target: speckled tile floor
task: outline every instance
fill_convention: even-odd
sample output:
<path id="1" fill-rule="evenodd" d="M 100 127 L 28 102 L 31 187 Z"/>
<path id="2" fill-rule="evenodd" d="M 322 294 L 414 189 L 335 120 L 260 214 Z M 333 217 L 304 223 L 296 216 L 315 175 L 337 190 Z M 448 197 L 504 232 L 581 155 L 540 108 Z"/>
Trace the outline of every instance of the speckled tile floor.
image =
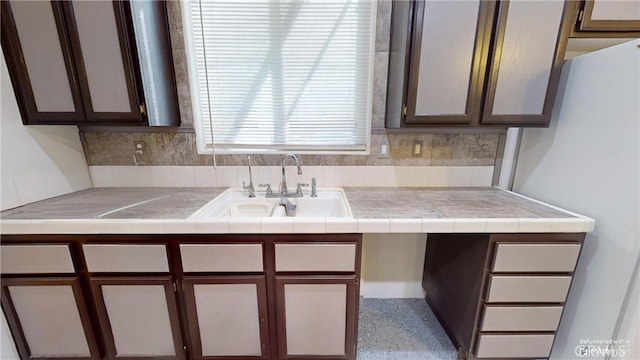
<path id="1" fill-rule="evenodd" d="M 457 353 L 454 347 L 424 299 L 364 299 L 360 298 L 360 305 L 357 360 L 455 360 Z"/>

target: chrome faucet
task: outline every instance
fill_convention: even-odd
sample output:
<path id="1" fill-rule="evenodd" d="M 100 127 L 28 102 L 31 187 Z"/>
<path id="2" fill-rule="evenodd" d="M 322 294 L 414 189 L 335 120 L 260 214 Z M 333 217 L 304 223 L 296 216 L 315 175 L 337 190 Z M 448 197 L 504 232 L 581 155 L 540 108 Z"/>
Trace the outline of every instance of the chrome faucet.
<path id="1" fill-rule="evenodd" d="M 282 158 L 281 169 L 282 171 L 280 189 L 280 195 L 283 197 L 302 197 L 302 191 L 296 191 L 296 193 L 292 195 L 288 194 L 285 171 L 285 166 L 288 159 L 291 158 L 295 161 L 295 164 L 297 168 L 297 174 L 300 175 L 302 174 L 301 166 L 299 161 L 297 157 L 293 154 L 287 154 Z"/>
<path id="2" fill-rule="evenodd" d="M 254 198 L 255 196 L 255 190 L 254 185 L 252 179 L 251 158 L 250 156 L 247 156 L 248 161 L 249 181 L 249 185 L 245 187 L 245 183 L 246 182 L 242 181 L 243 189 L 248 191 L 248 197 L 250 198 Z"/>
<path id="3" fill-rule="evenodd" d="M 283 206 L 285 210 L 285 213 L 287 217 L 294 217 L 296 214 L 297 209 L 297 205 L 291 203 L 289 199 L 283 197 L 280 200 L 279 206 Z"/>

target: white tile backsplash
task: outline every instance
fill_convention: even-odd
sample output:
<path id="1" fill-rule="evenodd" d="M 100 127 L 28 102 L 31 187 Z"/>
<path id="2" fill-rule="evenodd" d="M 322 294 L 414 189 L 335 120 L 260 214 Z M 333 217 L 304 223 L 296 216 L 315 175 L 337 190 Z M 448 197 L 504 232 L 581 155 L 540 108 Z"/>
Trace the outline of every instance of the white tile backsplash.
<path id="1" fill-rule="evenodd" d="M 450 169 L 450 176 L 449 187 L 466 187 L 471 186 L 472 182 L 473 171 L 473 167 L 467 166 L 451 166 Z"/>
<path id="2" fill-rule="evenodd" d="M 386 182 L 388 187 L 404 187 L 408 186 L 409 173 L 410 167 L 408 166 L 390 166 L 387 173 L 387 177 Z"/>
<path id="3" fill-rule="evenodd" d="M 333 166 L 324 166 L 323 169 L 323 183 L 318 183 L 318 186 L 339 187 L 343 186 L 343 173 L 341 167 Z"/>
<path id="4" fill-rule="evenodd" d="M 415 166 L 413 167 L 409 167 L 407 186 L 412 187 L 426 187 L 430 186 L 429 180 L 430 178 L 430 171 L 431 171 L 429 166 Z"/>
<path id="5" fill-rule="evenodd" d="M 369 166 L 364 168 L 365 178 L 365 187 L 383 187 L 387 186 L 387 174 L 391 171 L 389 166 Z"/>
<path id="6" fill-rule="evenodd" d="M 176 167 L 172 166 L 152 166 L 152 179 L 154 187 L 171 187 L 175 186 L 174 183 L 174 179 L 173 172 Z"/>
<path id="7" fill-rule="evenodd" d="M 216 173 L 213 167 L 209 166 L 196 166 L 192 168 L 194 169 L 195 187 L 215 187 L 217 184 Z"/>
<path id="8" fill-rule="evenodd" d="M 316 177 L 317 187 L 445 187 L 490 186 L 493 174 L 493 166 L 307 166 L 302 165 L 303 175 L 297 175 L 295 166 L 286 166 L 288 186 L 293 191 L 297 183 L 310 184 L 312 178 Z M 94 187 L 132 186 L 161 187 L 240 187 L 243 180 L 247 185 L 249 181 L 247 166 L 219 166 L 215 168 L 210 166 L 90 166 L 89 168 Z M 253 180 L 256 190 L 262 190 L 257 185 L 269 183 L 274 191 L 278 191 L 281 175 L 281 166 L 253 166 Z"/>
<path id="9" fill-rule="evenodd" d="M 194 171 L 194 166 L 178 166 L 173 169 L 174 186 L 179 187 L 195 187 L 196 185 Z"/>
<path id="10" fill-rule="evenodd" d="M 343 180 L 343 186 L 347 187 L 352 186 L 366 186 L 368 172 L 367 167 L 355 166 L 343 166 L 338 169 L 342 172 Z"/>
<path id="11" fill-rule="evenodd" d="M 114 186 L 114 180 L 112 172 L 112 166 L 90 166 L 89 169 L 91 179 L 94 187 L 110 187 Z"/>
<path id="12" fill-rule="evenodd" d="M 238 167 L 234 166 L 217 166 L 215 169 L 217 182 L 217 186 L 226 187 L 236 187 L 241 186 L 241 181 L 238 177 Z M 241 178 L 244 179 L 244 176 Z"/>
<path id="13" fill-rule="evenodd" d="M 153 178 L 153 167 L 141 166 L 112 166 L 111 169 L 113 177 L 113 186 L 122 187 L 154 187 Z"/>
<path id="14" fill-rule="evenodd" d="M 491 186 L 494 168 L 493 166 L 474 166 L 472 172 L 472 179 L 471 186 Z"/>
<path id="15" fill-rule="evenodd" d="M 431 166 L 429 173 L 429 187 L 446 187 L 450 186 L 450 175 L 451 171 L 450 167 L 442 166 Z"/>

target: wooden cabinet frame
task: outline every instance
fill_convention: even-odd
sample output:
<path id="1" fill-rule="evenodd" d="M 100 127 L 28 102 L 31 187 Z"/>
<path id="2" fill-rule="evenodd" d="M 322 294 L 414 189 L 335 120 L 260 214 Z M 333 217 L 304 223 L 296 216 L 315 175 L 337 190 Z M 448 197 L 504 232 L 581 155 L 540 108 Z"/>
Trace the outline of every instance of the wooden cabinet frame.
<path id="1" fill-rule="evenodd" d="M 130 3 L 123 1 L 112 1 L 123 64 L 131 111 L 127 113 L 121 112 L 94 112 L 87 75 L 81 50 L 81 46 L 74 14 L 73 3 L 69 0 L 62 4 L 64 11 L 64 18 L 69 27 L 75 31 L 68 31 L 79 82 L 84 101 L 84 109 L 87 121 L 142 122 L 140 107 L 142 96 L 140 96 L 141 86 L 141 80 L 134 70 L 137 63 L 137 56 L 133 39 L 133 29 L 131 17 Z"/>
<path id="2" fill-rule="evenodd" d="M 410 65 L 405 103 L 407 107 L 405 124 L 442 124 L 446 125 L 477 124 L 481 114 L 480 110 L 487 65 L 486 60 L 492 28 L 492 20 L 496 5 L 494 1 L 481 1 L 478 10 L 478 20 L 473 55 L 465 113 L 457 115 L 415 115 L 416 110 L 419 69 L 425 6 L 425 1 L 416 1 L 413 10 L 412 33 L 410 50 L 407 55 L 410 60 Z"/>
<path id="3" fill-rule="evenodd" d="M 274 359 L 283 358 L 292 359 L 301 357 L 287 356 L 279 350 L 279 340 L 284 334 L 279 334 L 278 322 L 285 319 L 279 319 L 277 297 L 276 293 L 285 289 L 276 283 L 278 278 L 289 282 L 347 284 L 348 333 L 345 341 L 346 355 L 338 357 L 311 356 L 315 359 L 346 359 L 355 360 L 356 351 L 362 240 L 362 234 L 222 234 L 218 235 L 196 234 L 155 235 L 151 234 L 129 235 L 0 235 L 3 244 L 69 244 L 73 261 L 78 272 L 85 298 L 90 310 L 96 336 L 103 335 L 99 345 L 106 358 L 115 359 L 116 351 L 100 285 L 146 285 L 155 284 L 164 286 L 177 356 L 171 358 L 199 358 L 194 336 L 189 337 L 198 323 L 193 321 L 194 297 L 190 285 L 200 283 L 258 283 L 258 292 L 263 292 L 266 296 L 259 300 L 260 312 L 266 320 L 261 326 L 261 339 L 266 346 L 263 350 L 263 359 Z M 169 273 L 88 273 L 82 248 L 82 244 L 166 244 L 169 267 Z M 183 273 L 179 244 L 251 244 L 262 243 L 264 271 L 247 273 L 231 272 L 195 272 Z M 275 273 L 275 243 L 324 244 L 355 243 L 355 271 L 304 271 Z M 130 359 L 145 360 L 144 356 Z M 174 293 L 173 279 L 177 285 Z M 189 344 L 186 353 L 183 346 Z M 232 357 L 239 360 L 244 357 Z"/>
<path id="4" fill-rule="evenodd" d="M 541 243 L 550 244 L 565 243 L 582 244 L 585 233 L 570 233 L 506 234 L 428 234 L 422 285 L 426 293 L 426 300 L 452 342 L 459 352 L 458 359 L 474 358 L 472 352 L 476 352 L 484 315 L 484 308 L 490 286 L 490 277 L 498 243 Z M 518 306 L 537 305 L 541 306 L 556 305 L 564 305 L 564 303 L 534 303 L 494 303 L 485 305 L 514 305 Z M 572 271 L 563 273 L 543 273 L 547 275 L 572 275 Z M 508 332 L 498 332 L 502 334 L 511 334 Z M 551 334 L 556 332 L 541 332 Z"/>
<path id="5" fill-rule="evenodd" d="M 355 359 L 356 355 L 356 344 L 358 324 L 358 308 L 357 289 L 359 282 L 357 275 L 304 275 L 300 276 L 290 275 L 275 275 L 275 291 L 276 309 L 278 329 L 278 345 L 279 359 L 305 359 L 309 358 L 320 359 Z M 313 355 L 287 355 L 287 348 L 286 317 L 285 288 L 285 284 L 345 284 L 347 288 L 346 291 L 347 299 L 346 297 L 345 352 L 345 356 Z"/>
<path id="6" fill-rule="evenodd" d="M 268 313 L 267 296 L 265 275 L 206 275 L 204 276 L 185 276 L 182 282 L 182 290 L 184 294 L 185 309 L 188 325 L 191 358 L 195 360 L 224 359 L 229 357 L 221 356 L 203 356 L 202 351 L 201 335 L 199 327 L 197 309 L 195 300 L 194 285 L 207 284 L 255 284 L 257 288 L 258 302 L 258 312 L 260 319 L 260 335 L 262 356 L 232 356 L 236 360 L 270 359 L 270 347 Z"/>
<path id="7" fill-rule="evenodd" d="M 94 111 L 73 9 L 73 2 L 54 0 L 50 2 L 57 29 L 75 111 L 58 112 L 38 111 L 29 75 L 9 1 L 2 1 L 1 8 L 2 45 L 17 101 L 24 125 L 63 125 L 67 124 L 80 125 L 148 125 L 149 121 L 143 105 L 144 101 L 142 79 L 139 68 L 139 61 L 134 34 L 131 4 L 127 1 L 116 0 L 112 1 L 123 65 L 125 81 L 128 93 L 130 112 L 98 112 Z M 173 63 L 170 58 L 166 63 Z M 174 85 L 175 79 L 170 83 Z"/>
<path id="8" fill-rule="evenodd" d="M 76 69 L 73 63 L 73 53 L 70 45 L 66 40 L 69 35 L 64 20 L 63 2 L 57 1 L 50 1 L 55 21 L 69 83 L 72 97 L 76 112 L 50 112 L 38 111 L 21 45 L 19 40 L 11 6 L 9 1 L 1 1 L 1 41 L 8 69 L 11 76 L 13 87 L 22 116 L 22 120 L 25 125 L 34 124 L 64 124 L 81 122 L 85 120 L 85 113 L 81 96 L 81 91 L 76 76 Z"/>
<path id="9" fill-rule="evenodd" d="M 492 41 L 492 54 L 490 58 L 493 62 L 489 68 L 489 72 L 487 86 L 481 123 L 507 126 L 512 125 L 538 127 L 544 127 L 548 126 L 551 116 L 551 112 L 554 104 L 567 45 L 569 34 L 571 30 L 571 24 L 572 14 L 570 5 L 565 3 L 564 9 L 560 23 L 560 30 L 556 39 L 555 51 L 545 97 L 542 113 L 534 115 L 507 114 L 503 115 L 493 115 L 492 113 L 496 90 L 501 58 L 502 48 L 506 30 L 509 1 L 501 1 L 498 11 L 497 27 L 494 38 Z"/>
<path id="10" fill-rule="evenodd" d="M 596 20 L 592 19 L 592 15 L 595 3 L 595 0 L 582 0 L 581 7 L 576 14 L 577 19 L 572 36 L 579 37 L 627 37 L 629 38 L 640 37 L 640 20 Z"/>
<path id="11" fill-rule="evenodd" d="M 52 359 L 59 360 L 64 358 L 58 357 L 36 357 L 32 356 L 11 297 L 8 287 L 15 286 L 51 286 L 55 285 L 70 286 L 72 289 L 91 356 L 87 357 L 70 357 L 69 359 L 77 360 L 102 359 L 96 340 L 87 306 L 82 295 L 82 291 L 78 277 L 2 277 L 2 287 L 1 304 L 19 354 L 22 359 L 41 359 L 45 360 Z"/>
<path id="12" fill-rule="evenodd" d="M 185 359 L 184 353 L 178 309 L 173 287 L 172 276 L 135 276 L 123 277 L 110 276 L 108 277 L 90 277 L 91 289 L 97 308 L 98 319 L 105 344 L 107 358 L 112 359 L 132 360 L 159 359 Z M 138 357 L 130 357 L 118 356 L 112 331 L 101 287 L 104 285 L 163 285 L 165 293 L 169 318 L 175 350 L 175 356 Z"/>
<path id="13" fill-rule="evenodd" d="M 496 92 L 502 47 L 506 30 L 509 1 L 485 0 L 480 2 L 475 38 L 465 114 L 431 115 L 421 116 L 416 114 L 419 62 L 424 24 L 425 0 L 414 0 L 407 11 L 402 9 L 395 19 L 399 25 L 392 24 L 392 31 L 407 33 L 407 45 L 392 45 L 391 62 L 401 57 L 393 53 L 404 52 L 405 62 L 403 80 L 399 81 L 400 75 L 389 74 L 388 87 L 399 87 L 402 81 L 402 104 L 407 105 L 397 120 L 394 115 L 386 115 L 387 126 L 391 128 L 444 127 L 461 132 L 466 128 L 474 128 L 477 132 L 481 127 L 486 131 L 497 131 L 509 126 L 528 127 L 545 127 L 549 124 L 557 90 L 568 39 L 571 32 L 575 11 L 575 1 L 566 1 L 563 8 L 559 25 L 546 89 L 540 89 L 545 95 L 540 114 L 492 114 Z M 409 17 L 407 28 L 400 27 L 405 17 Z M 388 105 L 387 109 L 393 109 L 395 105 Z"/>

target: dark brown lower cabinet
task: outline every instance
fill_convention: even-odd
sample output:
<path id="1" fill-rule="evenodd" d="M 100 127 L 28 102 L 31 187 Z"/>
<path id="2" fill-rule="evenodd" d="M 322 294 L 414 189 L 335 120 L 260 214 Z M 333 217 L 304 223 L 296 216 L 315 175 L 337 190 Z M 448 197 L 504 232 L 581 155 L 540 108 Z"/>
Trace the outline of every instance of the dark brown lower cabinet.
<path id="1" fill-rule="evenodd" d="M 320 357 L 324 359 L 355 359 L 357 331 L 357 282 L 356 275 L 331 275 L 325 276 L 315 275 L 301 276 L 275 276 L 278 335 L 278 350 L 281 359 L 301 359 L 311 357 Z"/>
<path id="2" fill-rule="evenodd" d="M 428 236 L 423 279 L 423 285 L 427 301 L 452 341 L 459 351 L 459 358 L 497 359 L 528 358 L 548 358 L 551 352 L 583 241 L 585 234 L 432 234 Z"/>
<path id="3" fill-rule="evenodd" d="M 179 317 L 174 290 L 174 284 L 170 276 L 131 276 L 127 277 L 91 277 L 90 281 L 94 299 L 95 299 L 99 322 L 106 348 L 107 359 L 184 359 L 184 351 L 181 335 Z"/>
<path id="4" fill-rule="evenodd" d="M 235 359 L 269 359 L 269 353 L 268 314 L 265 275 L 221 275 L 217 276 L 186 276 L 182 281 L 188 326 L 188 334 L 191 350 L 191 358 L 195 360 L 204 359 L 227 359 L 231 357 Z"/>
<path id="5" fill-rule="evenodd" d="M 79 359 L 101 359 L 92 328 L 89 314 L 82 293 L 78 277 L 20 277 L 2 278 L 2 306 L 14 339 L 19 354 L 22 359 L 49 359 L 56 358 Z"/>
<path id="6" fill-rule="evenodd" d="M 136 359 L 228 359 L 241 360 L 294 359 L 356 359 L 361 247 L 361 234 L 210 235 L 177 234 L 171 235 L 2 235 L 2 306 L 22 359 Z"/>

